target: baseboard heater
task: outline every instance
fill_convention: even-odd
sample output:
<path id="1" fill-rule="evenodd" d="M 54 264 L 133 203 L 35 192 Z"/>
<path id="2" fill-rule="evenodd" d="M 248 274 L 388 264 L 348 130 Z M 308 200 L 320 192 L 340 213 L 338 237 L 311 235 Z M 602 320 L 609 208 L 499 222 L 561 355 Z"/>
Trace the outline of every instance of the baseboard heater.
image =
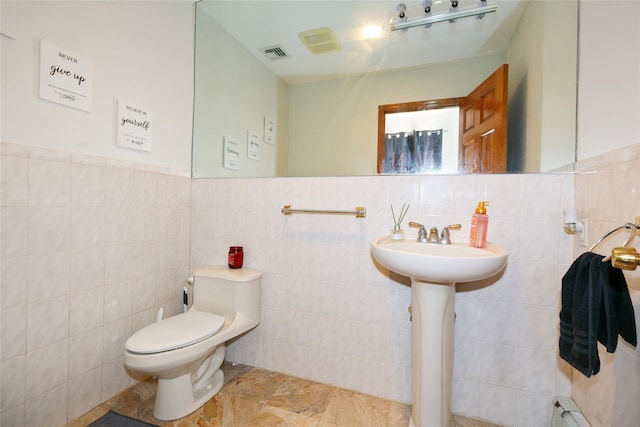
<path id="1" fill-rule="evenodd" d="M 568 397 L 557 397 L 554 400 L 553 417 L 552 415 L 551 427 L 591 427 L 591 426 L 574 401 Z"/>

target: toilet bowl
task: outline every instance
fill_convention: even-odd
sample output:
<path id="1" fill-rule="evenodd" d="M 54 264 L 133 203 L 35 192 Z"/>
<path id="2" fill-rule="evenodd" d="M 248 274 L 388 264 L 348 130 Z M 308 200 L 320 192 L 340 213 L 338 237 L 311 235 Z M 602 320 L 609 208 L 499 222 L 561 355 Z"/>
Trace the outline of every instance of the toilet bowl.
<path id="1" fill-rule="evenodd" d="M 158 386 L 153 415 L 160 420 L 171 420 L 183 417 L 196 410 L 210 399 L 223 387 L 224 375 L 220 368 L 224 360 L 225 342 L 259 325 L 260 309 L 260 294 L 261 272 L 248 269 L 230 269 L 226 266 L 209 266 L 195 269 L 193 275 L 193 305 L 187 312 L 159 321 L 140 330 L 131 336 L 125 344 L 124 363 L 128 370 L 158 377 Z"/>

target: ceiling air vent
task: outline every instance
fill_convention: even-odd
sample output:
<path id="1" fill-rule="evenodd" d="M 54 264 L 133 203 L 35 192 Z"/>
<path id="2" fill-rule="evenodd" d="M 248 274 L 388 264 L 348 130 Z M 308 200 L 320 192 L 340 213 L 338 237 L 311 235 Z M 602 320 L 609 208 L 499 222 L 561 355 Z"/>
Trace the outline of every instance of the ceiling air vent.
<path id="1" fill-rule="evenodd" d="M 278 46 L 272 46 L 263 48 L 262 50 L 264 54 L 268 59 L 273 60 L 274 60 L 286 58 L 289 56 L 287 54 L 281 46 L 277 45 Z"/>
<path id="2" fill-rule="evenodd" d="M 324 27 L 299 33 L 300 39 L 310 52 L 317 54 L 326 53 L 339 50 L 341 49 L 341 44 L 333 31 L 329 28 Z"/>

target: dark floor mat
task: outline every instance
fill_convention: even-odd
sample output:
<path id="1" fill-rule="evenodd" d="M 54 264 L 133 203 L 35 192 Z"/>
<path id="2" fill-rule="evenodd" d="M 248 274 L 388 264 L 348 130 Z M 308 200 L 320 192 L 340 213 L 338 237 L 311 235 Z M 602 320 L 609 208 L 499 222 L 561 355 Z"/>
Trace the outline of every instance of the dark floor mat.
<path id="1" fill-rule="evenodd" d="M 151 426 L 158 427 L 157 425 L 148 423 L 131 418 L 117 413 L 112 411 L 110 411 L 89 425 L 88 427 L 140 427 Z"/>

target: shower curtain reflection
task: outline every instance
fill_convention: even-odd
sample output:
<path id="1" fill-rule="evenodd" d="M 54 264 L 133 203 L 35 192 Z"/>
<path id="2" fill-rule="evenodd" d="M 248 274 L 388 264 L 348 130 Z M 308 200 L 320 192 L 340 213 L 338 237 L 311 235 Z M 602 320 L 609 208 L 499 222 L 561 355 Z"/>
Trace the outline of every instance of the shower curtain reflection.
<path id="1" fill-rule="evenodd" d="M 416 130 L 411 132 L 385 133 L 385 148 L 384 173 L 424 173 L 440 171 L 442 168 L 442 129 L 436 130 Z"/>

